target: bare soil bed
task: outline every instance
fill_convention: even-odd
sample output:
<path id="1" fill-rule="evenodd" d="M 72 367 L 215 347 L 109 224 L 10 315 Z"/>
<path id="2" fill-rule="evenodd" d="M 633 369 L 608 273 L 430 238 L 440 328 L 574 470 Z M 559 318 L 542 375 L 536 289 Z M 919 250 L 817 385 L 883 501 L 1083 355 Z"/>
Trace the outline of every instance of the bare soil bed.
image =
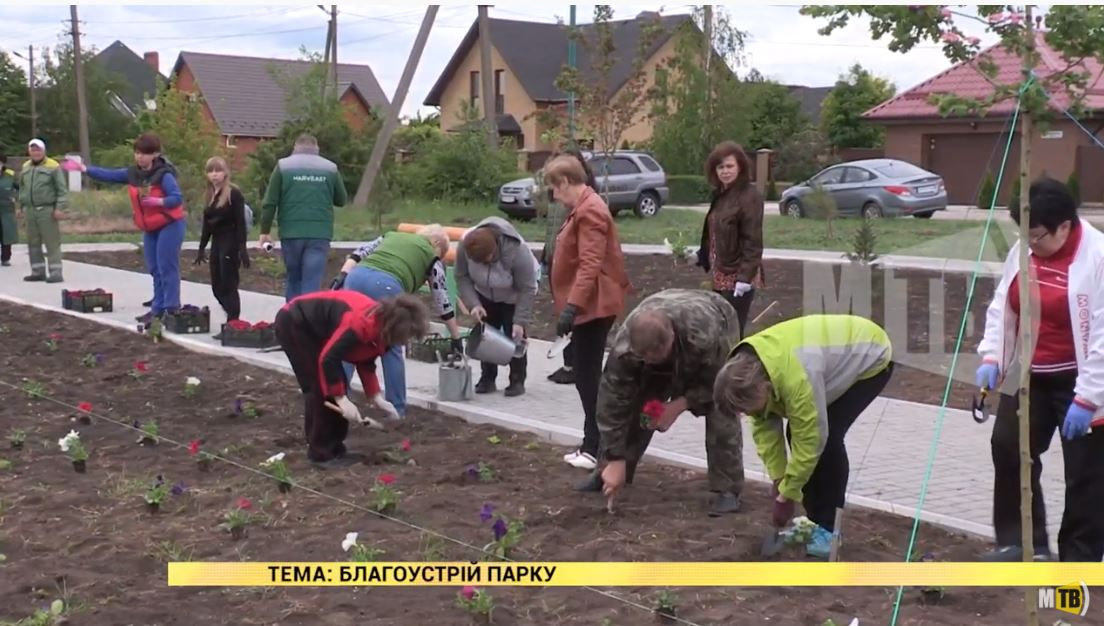
<path id="1" fill-rule="evenodd" d="M 354 427 L 348 443 L 351 450 L 367 453 L 369 461 L 344 470 L 320 472 L 304 460 L 299 393 L 291 377 L 221 357 L 203 355 L 83 319 L 0 303 L 0 334 L 6 347 L 0 359 L 0 459 L 0 552 L 6 556 L 0 588 L 0 619 L 19 620 L 64 594 L 72 610 L 67 623 L 76 626 L 195 624 L 373 624 L 386 625 L 467 624 L 470 618 L 455 605 L 455 588 L 167 588 L 166 561 L 341 561 L 350 558 L 340 547 L 346 532 L 359 531 L 362 544 L 383 551 L 378 560 L 475 560 L 479 552 L 425 532 L 429 530 L 477 547 L 492 540 L 490 525 L 478 517 L 484 503 L 493 503 L 496 513 L 525 524 L 512 557 L 519 560 L 754 561 L 769 523 L 768 494 L 758 483 L 747 486 L 744 513 L 718 520 L 705 516 L 707 489 L 703 474 L 646 462 L 611 516 L 601 496 L 576 494 L 569 487 L 580 475 L 562 467 L 562 450 L 518 434 L 415 409 L 401 426 L 384 433 Z M 883 623 L 892 610 L 893 589 L 674 588 L 678 616 L 694 624 L 775 624 L 787 626 L 818 626 L 826 620 Z M 494 624 L 639 624 L 653 621 L 653 615 L 590 591 L 570 588 L 492 588 Z M 920 590 L 908 589 L 899 625 L 1011 624 L 1022 617 L 1022 593 L 1012 589 L 950 589 L 939 605 L 920 607 Z M 847 513 L 844 561 L 900 561 L 904 557 L 911 520 L 853 508 Z M 944 561 L 974 560 L 984 543 L 924 525 L 916 548 Z M 370 489 L 382 474 L 392 474 L 401 497 L 393 515 L 422 531 L 307 491 L 305 487 L 368 508 L 376 501 Z M 271 478 L 247 471 L 277 452 L 285 452 L 294 487 L 285 495 Z M 251 500 L 254 520 L 237 541 L 218 525 L 242 497 Z M 75 428 L 89 451 L 86 473 L 76 473 L 57 441 Z M 143 497 L 157 475 L 183 491 L 167 497 L 159 512 L 149 513 Z M 241 465 L 215 460 L 209 472 L 201 471 L 186 445 L 198 439 L 204 449 Z M 660 589 L 612 589 L 620 597 L 654 608 Z M 139 433 L 126 425 L 153 419 L 162 439 L 155 445 L 138 444 Z M 489 465 L 495 477 L 487 482 L 470 477 L 470 466 Z M 184 394 L 189 375 L 202 380 L 193 397 Z M 414 464 L 387 455 L 400 452 L 405 439 Z M 7 442 L 20 429 L 27 439 L 18 450 Z M 91 403 L 89 424 L 80 423 L 80 403 Z M 805 558 L 795 551 L 780 558 Z"/>
<path id="2" fill-rule="evenodd" d="M 861 276 L 864 291 L 853 290 L 856 314 L 868 304 L 871 318 L 882 324 L 899 319 L 898 330 L 891 329 L 899 364 L 883 395 L 928 404 L 940 404 L 946 388 L 947 378 L 971 279 L 967 274 L 918 270 L 892 270 L 889 276 L 890 298 L 885 298 L 886 272 L 876 269 L 867 277 Z M 746 331 L 751 333 L 783 320 L 809 313 L 848 312 L 846 301 L 809 299 L 811 284 L 823 287 L 829 274 L 840 286 L 842 267 L 792 261 L 768 260 L 765 264 L 767 286 L 759 291 L 748 319 L 754 321 L 773 301 L 778 303 Z M 651 293 L 672 287 L 700 288 L 707 277 L 700 269 L 675 262 L 669 255 L 627 255 L 626 264 L 634 289 L 626 306 L 629 311 Z M 242 271 L 242 290 L 280 295 L 284 292 L 284 267 L 276 256 L 255 252 L 253 269 Z M 979 276 L 971 302 L 972 330 L 964 336 L 961 352 L 967 357 L 973 355 L 984 329 L 985 311 L 996 285 L 993 279 Z M 66 253 L 67 259 L 139 272 L 145 271 L 141 255 L 135 252 Z M 537 315 L 529 334 L 540 339 L 554 339 L 556 322 L 547 283 L 543 283 L 535 305 Z M 961 355 L 947 406 L 968 410 L 974 391 L 971 372 Z M 182 258 L 183 280 L 209 283 L 209 268 L 193 265 L 194 251 L 184 251 Z M 348 250 L 332 250 L 326 276 L 336 276 Z M 942 313 L 944 328 L 940 338 L 931 338 L 929 331 L 932 313 Z M 939 350 L 946 356 L 916 360 L 905 352 L 916 354 Z M 942 285 L 943 298 L 931 292 L 933 282 Z M 897 338 L 903 331 L 908 336 L 907 347 Z M 838 287 L 832 295 L 843 293 L 847 287 Z M 465 317 L 460 322 L 469 325 L 474 321 Z"/>

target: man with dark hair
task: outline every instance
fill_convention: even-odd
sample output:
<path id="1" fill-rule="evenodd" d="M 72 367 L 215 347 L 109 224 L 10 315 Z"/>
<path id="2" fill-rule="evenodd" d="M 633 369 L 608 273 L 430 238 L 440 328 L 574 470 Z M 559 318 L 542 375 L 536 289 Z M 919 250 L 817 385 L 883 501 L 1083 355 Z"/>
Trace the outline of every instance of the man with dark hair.
<path id="1" fill-rule="evenodd" d="M 333 231 L 335 206 L 344 206 L 347 201 L 347 194 L 342 177 L 336 164 L 320 156 L 317 140 L 309 134 L 303 134 L 296 140 L 292 155 L 280 160 L 271 174 L 263 201 L 259 243 L 266 249 L 271 249 L 272 240 L 270 233 L 274 220 L 278 224 L 282 255 L 287 270 L 285 297 L 288 302 L 301 294 L 317 291 L 322 287 Z"/>
<path id="2" fill-rule="evenodd" d="M 719 410 L 713 400 L 714 379 L 740 335 L 736 310 L 720 294 L 702 290 L 671 289 L 656 293 L 643 300 L 628 316 L 616 335 L 601 379 L 597 415 L 601 439 L 600 459 L 605 465 L 576 487 L 581 491 L 604 490 L 611 498 L 625 483 L 631 483 L 635 470 L 655 431 L 666 432 L 683 411 L 706 417 L 706 443 L 710 491 L 717 493 L 709 515 L 716 516 L 739 511 L 744 475 L 742 456 L 742 434 L 739 415 Z M 644 407 L 659 402 L 663 410 L 645 420 Z"/>

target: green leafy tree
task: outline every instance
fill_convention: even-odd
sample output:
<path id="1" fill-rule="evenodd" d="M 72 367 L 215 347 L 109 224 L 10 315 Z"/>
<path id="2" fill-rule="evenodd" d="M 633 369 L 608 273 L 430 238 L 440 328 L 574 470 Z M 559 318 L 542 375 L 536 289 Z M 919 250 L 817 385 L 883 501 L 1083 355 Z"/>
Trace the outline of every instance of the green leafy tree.
<path id="1" fill-rule="evenodd" d="M 866 111 L 892 97 L 896 91 L 895 86 L 887 80 L 875 76 L 856 63 L 839 79 L 822 104 L 821 126 L 831 146 L 836 150 L 851 148 L 878 148 L 884 144 L 885 128 L 864 122 L 861 116 Z"/>
<path id="2" fill-rule="evenodd" d="M 0 51 L 0 111 L 4 111 L 0 118 L 0 152 L 14 150 L 26 143 L 30 136 L 31 124 L 28 81 L 25 72 L 15 64 L 7 53 Z"/>
<path id="3" fill-rule="evenodd" d="M 43 137 L 52 155 L 79 150 L 77 97 L 72 48 L 70 44 L 64 43 L 53 49 L 44 49 L 36 67 L 36 79 L 38 87 L 39 135 Z M 136 135 L 137 127 L 134 119 L 116 109 L 107 94 L 111 92 L 118 93 L 125 91 L 125 80 L 117 74 L 110 73 L 91 61 L 97 52 L 94 48 L 82 53 L 90 144 L 94 146 L 114 146 L 129 140 Z"/>

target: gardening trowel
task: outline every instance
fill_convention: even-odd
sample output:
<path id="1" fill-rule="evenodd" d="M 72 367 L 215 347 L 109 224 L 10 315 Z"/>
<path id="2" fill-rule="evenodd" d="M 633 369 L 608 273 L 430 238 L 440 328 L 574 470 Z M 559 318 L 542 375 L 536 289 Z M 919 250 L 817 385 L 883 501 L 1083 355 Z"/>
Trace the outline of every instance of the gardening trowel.
<path id="1" fill-rule="evenodd" d="M 784 528 L 772 527 L 769 533 L 764 539 L 761 549 L 761 556 L 766 557 L 771 557 L 776 555 L 783 550 L 786 544 L 786 538 L 784 534 Z"/>
<path id="2" fill-rule="evenodd" d="M 549 349 L 547 354 L 547 358 L 552 359 L 556 358 L 561 355 L 570 343 L 572 334 L 568 332 L 568 334 L 558 338 Z"/>
<path id="3" fill-rule="evenodd" d="M 381 423 L 367 416 L 363 415 L 362 414 L 360 423 L 378 430 L 386 430 Z M 342 413 L 341 409 L 335 404 L 325 400 L 324 405 L 328 408 L 338 413 Z"/>

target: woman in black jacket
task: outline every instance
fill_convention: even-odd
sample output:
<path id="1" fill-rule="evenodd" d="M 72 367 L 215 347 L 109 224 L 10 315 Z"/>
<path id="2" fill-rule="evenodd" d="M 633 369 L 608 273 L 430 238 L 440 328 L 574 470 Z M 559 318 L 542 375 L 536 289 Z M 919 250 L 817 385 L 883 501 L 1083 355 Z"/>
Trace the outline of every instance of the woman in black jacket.
<path id="1" fill-rule="evenodd" d="M 250 268 L 250 261 L 246 246 L 247 239 L 244 197 L 239 188 L 231 183 L 228 165 L 222 157 L 211 157 L 206 164 L 206 174 L 208 181 L 200 244 L 195 261 L 196 266 L 207 260 L 205 251 L 207 244 L 211 243 L 210 275 L 213 294 L 226 313 L 228 321 L 239 320 L 241 311 L 239 292 L 239 267 Z"/>

